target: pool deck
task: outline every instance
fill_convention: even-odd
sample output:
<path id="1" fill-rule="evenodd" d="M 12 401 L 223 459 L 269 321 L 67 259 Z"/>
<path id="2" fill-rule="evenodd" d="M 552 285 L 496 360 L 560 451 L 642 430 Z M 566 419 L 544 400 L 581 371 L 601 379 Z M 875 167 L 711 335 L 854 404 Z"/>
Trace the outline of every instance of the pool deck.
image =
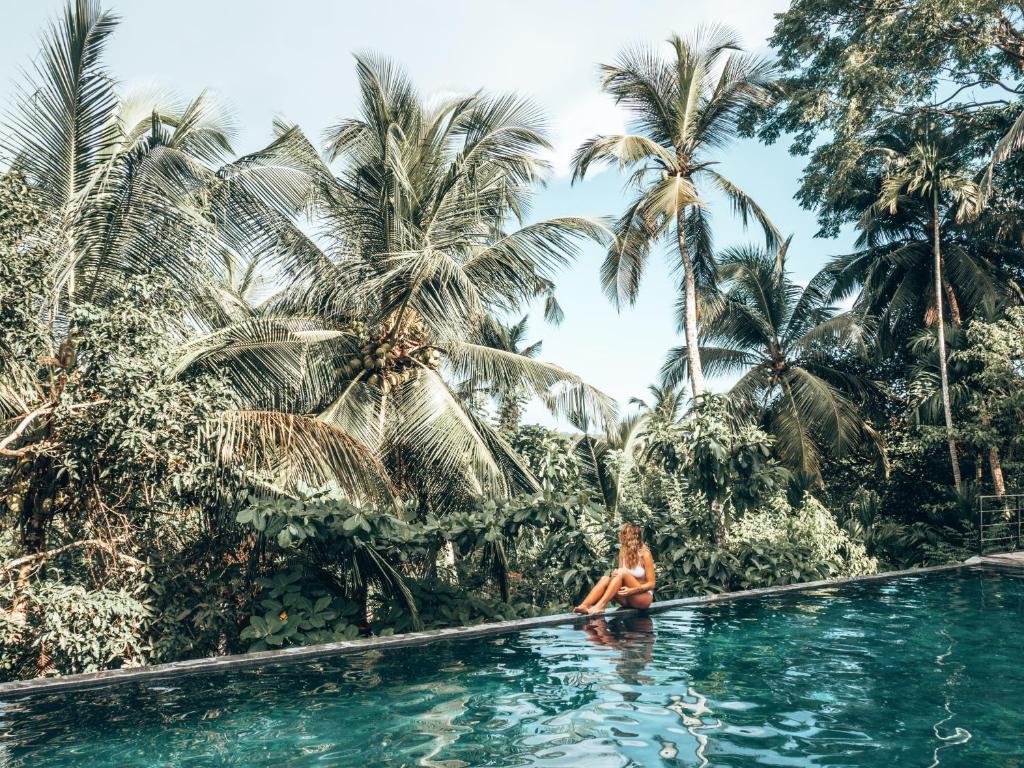
<path id="1" fill-rule="evenodd" d="M 314 660 L 326 657 L 420 645 L 435 641 L 496 635 L 542 627 L 570 624 L 581 626 L 592 618 L 571 613 L 563 613 L 532 618 L 422 631 L 309 646 L 300 646 L 271 651 L 187 660 L 143 667 L 111 670 L 58 677 L 45 677 L 0 683 L 0 702 L 29 695 L 41 695 L 127 683 L 165 679 L 187 674 L 217 672 Z M 966 562 L 755 589 L 656 602 L 648 610 L 620 609 L 609 612 L 608 616 L 632 616 L 738 600 L 770 596 L 791 592 L 828 588 L 854 583 L 878 581 L 970 567 L 1024 567 L 1024 552 L 976 556 Z"/>
<path id="2" fill-rule="evenodd" d="M 1024 551 L 999 553 L 977 556 L 965 562 L 969 565 L 981 565 L 1001 567 L 1020 567 L 1024 568 Z"/>

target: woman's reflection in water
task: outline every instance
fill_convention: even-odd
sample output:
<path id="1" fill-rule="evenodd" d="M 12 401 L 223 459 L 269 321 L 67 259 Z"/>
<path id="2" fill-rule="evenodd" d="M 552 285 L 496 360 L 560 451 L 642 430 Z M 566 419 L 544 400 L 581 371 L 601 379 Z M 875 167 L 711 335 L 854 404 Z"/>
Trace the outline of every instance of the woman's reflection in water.
<path id="1" fill-rule="evenodd" d="M 653 679 L 641 673 L 653 659 L 653 649 L 655 641 L 654 623 L 649 616 L 642 615 L 617 618 L 613 616 L 608 618 L 598 617 L 587 622 L 583 628 L 590 642 L 611 648 L 619 652 L 615 664 L 616 670 L 623 681 L 632 685 L 653 684 Z"/>
<path id="2" fill-rule="evenodd" d="M 656 636 L 652 619 L 645 615 L 617 618 L 613 615 L 607 619 L 600 617 L 592 619 L 583 626 L 589 641 L 619 651 L 614 667 L 624 682 L 633 685 L 653 684 L 654 680 L 642 672 L 653 659 L 653 649 Z M 689 685 L 685 696 L 671 696 L 667 708 L 679 716 L 684 726 L 694 739 L 694 752 L 698 768 L 704 768 L 709 765 L 705 752 L 709 745 L 708 736 L 701 731 L 719 729 L 722 725 L 720 720 L 704 721 L 711 712 L 705 697 Z M 674 741 L 658 737 L 661 747 L 659 755 L 663 760 L 674 761 L 679 755 L 678 745 Z M 623 697 L 628 701 L 635 701 L 640 697 L 640 692 L 625 692 Z"/>

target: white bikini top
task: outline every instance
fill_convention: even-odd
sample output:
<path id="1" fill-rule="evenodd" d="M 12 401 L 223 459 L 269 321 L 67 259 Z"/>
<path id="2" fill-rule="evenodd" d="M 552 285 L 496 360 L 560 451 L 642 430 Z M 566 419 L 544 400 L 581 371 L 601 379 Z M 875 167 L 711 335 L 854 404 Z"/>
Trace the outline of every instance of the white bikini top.
<path id="1" fill-rule="evenodd" d="M 641 563 L 636 566 L 636 567 L 629 569 L 631 574 L 635 577 L 639 578 L 644 576 L 646 572 L 645 566 Z"/>
<path id="2" fill-rule="evenodd" d="M 643 562 L 639 562 L 636 566 L 627 569 L 635 578 L 639 579 L 643 578 L 646 574 L 646 569 Z M 648 593 L 652 595 L 654 594 L 653 590 L 648 590 Z"/>

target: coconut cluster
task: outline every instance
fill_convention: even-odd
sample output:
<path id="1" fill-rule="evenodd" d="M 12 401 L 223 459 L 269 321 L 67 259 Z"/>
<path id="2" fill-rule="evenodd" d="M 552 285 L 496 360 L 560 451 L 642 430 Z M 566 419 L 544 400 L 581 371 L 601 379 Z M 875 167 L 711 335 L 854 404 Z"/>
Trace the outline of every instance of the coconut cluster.
<path id="1" fill-rule="evenodd" d="M 418 344 L 410 339 L 396 341 L 387 335 L 375 339 L 363 332 L 358 356 L 351 357 L 347 363 L 347 372 L 352 379 L 359 377 L 372 386 L 381 387 L 385 389 L 402 384 L 411 379 L 417 367 L 424 366 L 436 369 L 440 362 L 440 352 L 432 347 Z"/>

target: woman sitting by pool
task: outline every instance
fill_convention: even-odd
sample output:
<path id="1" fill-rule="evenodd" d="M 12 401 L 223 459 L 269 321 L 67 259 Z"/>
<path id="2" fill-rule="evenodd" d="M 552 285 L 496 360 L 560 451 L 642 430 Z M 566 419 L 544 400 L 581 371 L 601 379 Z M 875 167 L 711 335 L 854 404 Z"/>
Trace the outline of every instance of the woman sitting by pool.
<path id="1" fill-rule="evenodd" d="M 656 582 L 655 568 L 651 552 L 643 542 L 640 527 L 626 522 L 620 530 L 619 567 L 600 579 L 580 605 L 572 609 L 577 613 L 594 615 L 603 612 L 607 603 L 614 600 L 619 606 L 642 609 L 648 608 L 653 601 L 653 592 Z"/>

